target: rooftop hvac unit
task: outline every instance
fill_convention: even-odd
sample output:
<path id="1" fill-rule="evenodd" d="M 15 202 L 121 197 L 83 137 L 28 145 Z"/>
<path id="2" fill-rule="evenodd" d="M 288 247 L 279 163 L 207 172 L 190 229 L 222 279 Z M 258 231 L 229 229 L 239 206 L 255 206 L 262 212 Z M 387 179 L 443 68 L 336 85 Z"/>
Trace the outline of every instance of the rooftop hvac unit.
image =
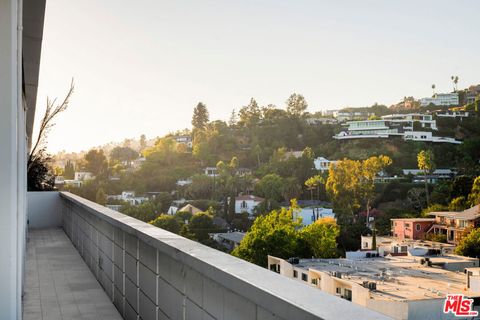
<path id="1" fill-rule="evenodd" d="M 290 264 L 299 264 L 299 258 L 297 257 L 291 257 L 293 258 L 289 258 L 288 261 Z"/>
<path id="2" fill-rule="evenodd" d="M 376 283 L 374 282 L 369 282 L 368 286 L 369 290 L 373 291 L 376 290 Z"/>

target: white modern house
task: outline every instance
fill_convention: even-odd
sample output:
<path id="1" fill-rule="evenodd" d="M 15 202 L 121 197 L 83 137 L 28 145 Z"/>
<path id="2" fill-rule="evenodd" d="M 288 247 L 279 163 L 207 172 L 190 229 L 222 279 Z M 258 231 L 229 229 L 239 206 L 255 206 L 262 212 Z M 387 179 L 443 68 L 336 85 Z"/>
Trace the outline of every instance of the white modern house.
<path id="1" fill-rule="evenodd" d="M 206 167 L 204 170 L 204 174 L 210 177 L 214 177 L 218 175 L 218 169 L 215 167 Z"/>
<path id="2" fill-rule="evenodd" d="M 329 160 L 323 157 L 318 157 L 314 159 L 314 163 L 315 169 L 323 173 L 328 171 L 330 166 L 330 164 L 334 164 L 338 161 Z"/>
<path id="3" fill-rule="evenodd" d="M 261 203 L 265 200 L 263 198 L 252 195 L 240 195 L 242 196 L 237 196 L 235 199 L 235 213 L 237 214 L 244 213 L 248 213 L 251 217 L 254 213 L 254 209 Z"/>
<path id="4" fill-rule="evenodd" d="M 428 97 L 422 98 L 420 100 L 420 105 L 424 107 L 429 105 L 432 104 L 436 106 L 458 106 L 459 104 L 459 97 L 458 93 L 438 93 L 440 94 L 436 94 L 432 97 Z"/>
<path id="5" fill-rule="evenodd" d="M 263 268 L 110 209 L 68 192 L 27 192 L 27 155 L 31 147 L 42 42 L 45 5 L 45 0 L 0 0 L 0 149 L 0 242 L 3 248 L 0 263 L 0 316 L 1 320 L 42 319 L 141 319 L 146 320 L 169 319 L 291 319 L 293 314 L 297 319 L 362 319 L 383 320 L 387 317 L 292 281 L 287 287 L 279 282 L 280 277 Z"/>
<path id="6" fill-rule="evenodd" d="M 458 118 L 462 119 L 463 118 L 468 118 L 470 115 L 470 113 L 471 112 L 458 110 L 459 111 L 446 110 L 448 111 L 442 111 L 436 112 L 436 116 L 438 117 L 445 118 Z"/>
<path id="7" fill-rule="evenodd" d="M 93 173 L 85 171 L 79 171 L 74 173 L 74 180 L 81 181 L 87 181 L 91 180 L 95 178 L 93 174 Z"/>
<path id="8" fill-rule="evenodd" d="M 186 145 L 187 147 L 191 149 L 193 145 L 191 136 L 185 135 L 181 135 L 183 136 L 179 136 L 175 137 L 175 140 L 177 143 Z"/>
<path id="9" fill-rule="evenodd" d="M 436 122 L 431 115 L 421 114 L 397 114 L 393 115 L 383 116 L 381 120 L 351 121 L 346 123 L 347 129 L 332 137 L 339 140 L 358 139 L 365 139 L 380 138 L 384 139 L 397 136 L 407 140 L 428 142 L 441 143 L 461 144 L 462 142 L 450 137 L 444 137 L 434 136 L 432 132 L 438 130 Z"/>

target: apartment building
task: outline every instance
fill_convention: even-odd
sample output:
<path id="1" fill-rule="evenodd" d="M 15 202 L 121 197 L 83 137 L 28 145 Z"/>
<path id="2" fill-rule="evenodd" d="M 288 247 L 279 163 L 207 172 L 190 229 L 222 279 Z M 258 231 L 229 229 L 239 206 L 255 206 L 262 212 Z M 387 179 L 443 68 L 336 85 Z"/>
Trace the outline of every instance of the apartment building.
<path id="1" fill-rule="evenodd" d="M 293 258 L 286 260 L 268 255 L 268 269 L 304 284 L 384 314 L 394 319 L 422 320 L 427 319 L 455 319 L 454 315 L 443 315 L 443 306 L 447 293 L 461 293 L 471 298 L 480 298 L 478 283 L 478 259 L 467 258 L 456 256 L 426 257 L 374 257 L 358 259 L 303 259 Z M 441 267 L 447 263 L 454 263 L 455 270 L 446 270 Z M 470 278 L 462 272 L 466 269 L 471 272 Z M 471 284 L 467 284 L 468 278 Z"/>
<path id="2" fill-rule="evenodd" d="M 448 243 L 456 244 L 474 228 L 480 227 L 480 204 L 460 212 L 432 212 L 428 214 L 434 217 L 432 225 L 428 231 L 437 234 L 442 234 L 446 235 Z"/>
<path id="3" fill-rule="evenodd" d="M 420 105 L 423 107 L 427 106 L 432 104 L 436 106 L 458 106 L 459 104 L 459 97 L 458 93 L 438 93 L 440 94 L 436 94 L 432 97 L 428 97 L 422 98 L 420 100 Z"/>

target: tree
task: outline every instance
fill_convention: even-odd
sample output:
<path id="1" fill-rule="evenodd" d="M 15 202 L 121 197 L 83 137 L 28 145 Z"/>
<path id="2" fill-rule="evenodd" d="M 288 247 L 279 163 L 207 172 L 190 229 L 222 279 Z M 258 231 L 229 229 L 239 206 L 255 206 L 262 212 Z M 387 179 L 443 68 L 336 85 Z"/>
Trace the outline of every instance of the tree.
<path id="1" fill-rule="evenodd" d="M 75 171 L 75 169 L 73 163 L 69 160 L 68 160 L 65 166 L 64 171 L 64 178 L 67 179 L 74 179 Z"/>
<path id="2" fill-rule="evenodd" d="M 69 90 L 62 103 L 56 105 L 56 99 L 51 100 L 47 97 L 47 104 L 45 112 L 40 122 L 37 138 L 29 154 L 27 164 L 27 187 L 28 191 L 48 191 L 54 189 L 54 182 L 55 178 L 50 166 L 51 156 L 46 151 L 48 133 L 55 124 L 52 120 L 68 108 L 74 89 L 73 78 Z"/>
<path id="3" fill-rule="evenodd" d="M 470 233 L 461 240 L 460 241 L 455 250 L 455 253 L 460 255 L 465 256 L 476 258 L 480 258 L 480 228 L 476 228 L 478 229 L 473 229 Z"/>
<path id="4" fill-rule="evenodd" d="M 188 225 L 188 229 L 194 236 L 197 241 L 203 242 L 209 239 L 209 233 L 216 232 L 217 228 L 213 223 L 213 216 L 206 212 L 201 213 L 192 216 Z"/>
<path id="5" fill-rule="evenodd" d="M 435 91 L 436 85 L 434 84 L 431 85 L 432 91 L 432 97 L 436 96 L 435 95 Z"/>
<path id="6" fill-rule="evenodd" d="M 337 254 L 337 244 L 336 239 L 340 234 L 339 228 L 333 218 L 322 218 L 302 229 L 299 234 L 300 239 L 306 243 L 309 252 L 303 254 L 303 256 L 328 259 L 327 258 L 335 258 Z"/>
<path id="7" fill-rule="evenodd" d="M 191 177 L 192 183 L 187 187 L 186 192 L 189 197 L 196 199 L 207 199 L 211 198 L 213 194 L 214 184 L 214 179 L 206 175 L 201 174 L 197 174 Z"/>
<path id="8" fill-rule="evenodd" d="M 431 173 L 434 167 L 434 156 L 432 151 L 430 150 L 421 150 L 418 154 L 417 156 L 418 168 L 424 172 L 425 187 L 426 197 L 427 207 L 430 203 L 429 199 L 428 180 L 427 175 Z"/>
<path id="9" fill-rule="evenodd" d="M 287 99 L 286 103 L 287 107 L 287 113 L 294 116 L 299 117 L 304 114 L 308 106 L 308 105 L 305 99 L 301 94 L 294 93 Z"/>
<path id="10" fill-rule="evenodd" d="M 311 200 L 313 200 L 313 190 L 316 189 L 317 189 L 317 196 L 319 201 L 320 199 L 320 186 L 325 183 L 325 181 L 323 177 L 319 175 L 314 175 L 316 176 L 311 177 L 305 181 L 305 185 L 307 188 L 311 193 Z"/>
<path id="11" fill-rule="evenodd" d="M 284 179 L 282 191 L 282 195 L 285 201 L 289 202 L 293 199 L 297 199 L 301 195 L 302 191 L 302 188 L 296 177 L 288 177 Z"/>
<path id="12" fill-rule="evenodd" d="M 146 148 L 147 144 L 146 139 L 146 135 L 144 134 L 143 133 L 140 137 L 140 152 L 144 150 Z"/>
<path id="13" fill-rule="evenodd" d="M 293 215 L 296 208 L 292 207 L 288 209 L 284 208 L 278 211 L 273 211 L 266 215 L 257 217 L 254 222 L 250 230 L 245 236 L 238 247 L 232 253 L 233 255 L 266 268 L 267 264 L 267 256 L 272 255 L 281 258 L 287 258 L 295 256 L 297 252 L 297 233 L 296 229 L 299 227 L 299 223 L 294 221 Z"/>
<path id="14" fill-rule="evenodd" d="M 245 127 L 252 127 L 257 125 L 261 119 L 262 113 L 258 105 L 258 104 L 254 98 L 251 98 L 249 103 L 247 106 L 243 106 L 240 110 L 238 114 L 240 119 L 239 123 Z"/>
<path id="15" fill-rule="evenodd" d="M 201 102 L 200 101 L 194 109 L 192 120 L 192 125 L 194 129 L 205 129 L 205 128 L 209 121 L 209 113 L 207 108 L 205 104 Z"/>
<path id="16" fill-rule="evenodd" d="M 465 197 L 462 196 L 452 199 L 448 207 L 449 211 L 453 211 L 458 212 L 465 210 L 467 206 L 467 203 Z"/>
<path id="17" fill-rule="evenodd" d="M 479 176 L 475 178 L 471 191 L 471 192 L 468 197 L 468 202 L 470 206 L 480 205 L 480 176 Z"/>
<path id="18" fill-rule="evenodd" d="M 103 189 L 104 188 L 99 188 L 96 194 L 96 200 L 95 202 L 101 205 L 105 205 L 106 203 L 107 197 Z"/>
<path id="19" fill-rule="evenodd" d="M 233 128 L 236 125 L 238 120 L 237 117 L 235 110 L 236 109 L 233 109 L 230 117 L 228 123 L 229 127 Z"/>
<path id="20" fill-rule="evenodd" d="M 259 181 L 256 186 L 256 188 L 259 194 L 264 197 L 268 200 L 280 201 L 282 197 L 282 193 L 284 182 L 282 177 L 276 174 L 268 174 L 263 177 Z"/>
<path id="21" fill-rule="evenodd" d="M 173 216 L 165 214 L 162 214 L 153 220 L 149 222 L 151 224 L 155 226 L 174 233 L 179 234 L 181 229 L 181 225 L 177 219 Z"/>
<path id="22" fill-rule="evenodd" d="M 129 147 L 115 147 L 110 153 L 110 158 L 119 162 L 130 162 L 134 160 L 138 157 L 138 152 Z"/>
<path id="23" fill-rule="evenodd" d="M 458 84 L 459 78 L 458 76 L 453 76 L 452 74 L 451 79 L 453 83 L 453 88 L 454 92 L 457 92 L 458 88 Z"/>
<path id="24" fill-rule="evenodd" d="M 91 172 L 96 176 L 101 176 L 106 174 L 107 172 L 108 167 L 108 163 L 103 151 L 104 150 L 98 149 L 100 150 L 92 149 L 84 156 L 85 162 L 85 169 L 90 172 Z"/>

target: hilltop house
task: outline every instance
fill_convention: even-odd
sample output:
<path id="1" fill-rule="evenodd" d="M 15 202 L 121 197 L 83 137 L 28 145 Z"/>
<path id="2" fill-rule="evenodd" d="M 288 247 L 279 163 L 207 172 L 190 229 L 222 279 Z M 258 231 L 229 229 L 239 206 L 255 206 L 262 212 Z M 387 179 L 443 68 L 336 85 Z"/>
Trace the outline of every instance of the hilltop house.
<path id="1" fill-rule="evenodd" d="M 444 169 L 437 169 L 432 172 L 425 177 L 424 171 L 419 169 L 403 169 L 402 171 L 404 176 L 412 175 L 412 183 L 424 183 L 426 178 L 428 183 L 436 183 L 441 180 L 450 180 L 456 176 L 457 172 L 451 169 L 446 168 Z"/>
<path id="2" fill-rule="evenodd" d="M 252 195 L 240 195 L 235 198 L 235 213 L 237 214 L 244 213 L 248 213 L 250 217 L 254 215 L 254 210 L 260 203 L 264 201 L 264 199 L 263 198 Z"/>
<path id="3" fill-rule="evenodd" d="M 191 136 L 185 135 L 180 135 L 182 136 L 177 136 L 175 137 L 175 141 L 179 144 L 183 144 L 187 146 L 187 147 L 191 149 L 192 147 L 192 140 Z"/>
<path id="4" fill-rule="evenodd" d="M 218 171 L 216 167 L 206 167 L 204 170 L 204 174 L 210 177 L 214 177 L 218 175 Z"/>
<path id="5" fill-rule="evenodd" d="M 401 137 L 405 140 L 419 141 L 441 143 L 446 143 L 461 144 L 461 142 L 449 137 L 445 137 L 433 136 L 432 131 L 437 131 L 436 120 L 433 120 L 432 115 L 414 113 L 410 114 L 398 114 L 383 116 L 381 120 L 350 121 L 346 123 L 347 129 L 339 133 L 332 138 L 342 140 L 351 139 L 380 138 Z"/>
<path id="6" fill-rule="evenodd" d="M 430 215 L 435 217 L 431 226 L 428 231 L 437 234 L 442 234 L 446 235 L 448 243 L 457 244 L 463 237 L 469 233 L 469 231 L 480 226 L 480 204 L 460 212 L 431 212 Z"/>
<path id="7" fill-rule="evenodd" d="M 436 94 L 432 97 L 428 97 L 422 98 L 420 100 L 420 105 L 423 107 L 427 106 L 431 104 L 435 105 L 436 106 L 458 106 L 459 104 L 459 97 L 458 93 L 438 93 L 440 94 Z"/>
<path id="8" fill-rule="evenodd" d="M 321 173 L 323 173 L 329 170 L 329 167 L 331 163 L 334 164 L 338 161 L 332 161 L 327 159 L 323 157 L 318 157 L 314 159 L 314 165 L 316 170 L 321 171 Z"/>

